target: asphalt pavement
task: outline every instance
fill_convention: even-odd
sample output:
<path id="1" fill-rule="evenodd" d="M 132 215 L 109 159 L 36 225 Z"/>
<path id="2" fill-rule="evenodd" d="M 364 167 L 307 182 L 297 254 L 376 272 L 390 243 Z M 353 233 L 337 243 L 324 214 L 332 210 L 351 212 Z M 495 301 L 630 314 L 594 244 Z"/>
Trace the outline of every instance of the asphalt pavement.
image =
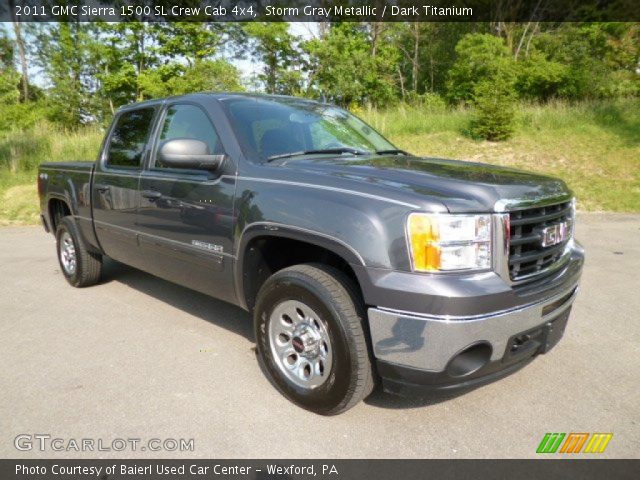
<path id="1" fill-rule="evenodd" d="M 0 227 L 0 458 L 154 458 L 158 457 L 257 458 L 437 458 L 536 457 L 535 450 L 546 432 L 610 432 L 614 434 L 602 457 L 640 457 L 640 215 L 580 214 L 576 234 L 587 250 L 587 260 L 580 292 L 563 339 L 557 347 L 514 375 L 460 396 L 449 398 L 399 398 L 377 391 L 367 400 L 341 416 L 325 418 L 300 409 L 281 396 L 263 375 L 255 356 L 250 316 L 243 310 L 110 261 L 101 285 L 77 290 L 66 284 L 55 257 L 54 239 L 38 227 Z M 116 451 L 117 438 L 129 444 L 124 451 Z M 94 441 L 94 451 L 83 448 L 82 439 Z M 187 451 L 171 450 L 183 438 Z M 59 450 L 50 450 L 54 437 Z M 151 445 L 168 450 L 151 451 Z M 39 451 L 41 440 L 48 449 Z"/>

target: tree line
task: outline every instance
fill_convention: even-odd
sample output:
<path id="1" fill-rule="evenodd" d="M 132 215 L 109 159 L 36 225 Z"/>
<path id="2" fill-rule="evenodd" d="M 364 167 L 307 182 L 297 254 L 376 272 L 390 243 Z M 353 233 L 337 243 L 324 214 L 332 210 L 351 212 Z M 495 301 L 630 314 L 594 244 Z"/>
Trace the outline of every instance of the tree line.
<path id="1" fill-rule="evenodd" d="M 269 93 L 321 98 L 347 107 L 357 105 L 389 106 L 401 102 L 437 102 L 447 105 L 471 105 L 478 111 L 474 132 L 480 137 L 500 139 L 509 136 L 514 104 L 518 100 L 545 102 L 556 98 L 574 100 L 635 96 L 640 95 L 640 25 L 636 23 L 479 23 L 346 23 L 318 24 L 312 36 L 294 35 L 288 23 L 149 23 L 133 22 L 111 23 L 67 23 L 17 24 L 0 28 L 0 129 L 25 128 L 43 116 L 69 129 L 91 122 L 107 122 L 118 107 L 134 101 L 204 90 L 219 91 L 259 90 Z M 232 60 L 251 57 L 260 67 L 256 75 L 244 79 Z"/>

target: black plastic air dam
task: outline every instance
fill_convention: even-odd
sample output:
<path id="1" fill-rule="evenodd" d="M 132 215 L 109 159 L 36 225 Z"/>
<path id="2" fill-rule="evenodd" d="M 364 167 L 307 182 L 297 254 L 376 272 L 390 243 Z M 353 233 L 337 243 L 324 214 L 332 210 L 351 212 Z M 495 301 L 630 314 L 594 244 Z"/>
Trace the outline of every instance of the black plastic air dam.
<path id="1" fill-rule="evenodd" d="M 454 356 L 449 362 L 445 371 L 452 377 L 461 377 L 469 375 L 484 367 L 490 360 L 492 351 L 492 347 L 487 342 L 481 342 L 467 347 L 459 353 Z"/>
<path id="2" fill-rule="evenodd" d="M 455 395 L 469 391 L 512 374 L 525 366 L 535 358 L 535 351 L 507 365 L 501 360 L 492 361 L 485 367 L 475 373 L 460 377 L 453 377 L 445 371 L 435 372 L 420 370 L 379 361 L 377 363 L 378 372 L 382 378 L 383 387 L 386 392 L 402 396 L 427 395 Z"/>

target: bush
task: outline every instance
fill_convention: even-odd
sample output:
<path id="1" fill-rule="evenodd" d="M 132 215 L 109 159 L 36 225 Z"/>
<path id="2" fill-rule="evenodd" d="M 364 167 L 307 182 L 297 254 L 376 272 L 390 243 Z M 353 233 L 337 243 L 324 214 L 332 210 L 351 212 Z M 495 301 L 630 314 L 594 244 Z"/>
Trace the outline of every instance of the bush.
<path id="1" fill-rule="evenodd" d="M 12 104 L 18 102 L 20 95 L 18 88 L 20 80 L 20 75 L 12 68 L 2 68 L 2 62 L 0 62 L 0 104 L 6 105 L 7 104 Z M 2 58 L 0 55 L 0 61 Z"/>
<path id="2" fill-rule="evenodd" d="M 499 75 L 492 80 L 486 80 L 475 86 L 473 100 L 474 112 L 470 127 L 470 131 L 473 137 L 489 140 L 504 140 L 510 137 L 514 130 L 515 108 L 515 92 L 511 83 Z"/>
<path id="3" fill-rule="evenodd" d="M 48 116 L 48 110 L 44 101 L 40 100 L 35 102 L 11 103 L 0 104 L 0 132 L 12 130 L 23 130 L 31 128 L 37 123 Z"/>
<path id="4" fill-rule="evenodd" d="M 563 84 L 567 81 L 568 70 L 566 66 L 560 63 L 549 60 L 541 53 L 537 51 L 533 51 L 530 56 L 518 64 L 516 84 L 516 89 L 522 98 L 535 99 L 546 101 L 558 95 L 559 91 L 563 88 Z"/>
<path id="5" fill-rule="evenodd" d="M 640 96 L 640 76 L 636 73 L 623 70 L 619 70 L 610 72 L 606 82 L 601 86 L 598 92 L 602 98 L 619 98 L 636 97 Z"/>

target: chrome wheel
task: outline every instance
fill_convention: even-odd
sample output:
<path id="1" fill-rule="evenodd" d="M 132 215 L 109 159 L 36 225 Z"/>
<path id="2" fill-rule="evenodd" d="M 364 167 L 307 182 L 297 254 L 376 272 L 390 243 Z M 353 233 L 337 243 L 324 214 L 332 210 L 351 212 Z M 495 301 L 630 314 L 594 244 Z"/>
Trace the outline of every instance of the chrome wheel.
<path id="1" fill-rule="evenodd" d="M 75 273 L 77 265 L 76 250 L 72 238 L 69 233 L 65 231 L 60 238 L 59 247 L 59 255 L 62 266 L 66 274 L 71 275 Z"/>
<path id="2" fill-rule="evenodd" d="M 276 364 L 285 377 L 297 386 L 309 389 L 314 389 L 325 383 L 331 371 L 333 355 L 331 343 L 326 324 L 310 307 L 301 302 L 293 300 L 286 300 L 276 306 L 270 317 L 269 326 L 269 340 L 272 356 Z"/>

